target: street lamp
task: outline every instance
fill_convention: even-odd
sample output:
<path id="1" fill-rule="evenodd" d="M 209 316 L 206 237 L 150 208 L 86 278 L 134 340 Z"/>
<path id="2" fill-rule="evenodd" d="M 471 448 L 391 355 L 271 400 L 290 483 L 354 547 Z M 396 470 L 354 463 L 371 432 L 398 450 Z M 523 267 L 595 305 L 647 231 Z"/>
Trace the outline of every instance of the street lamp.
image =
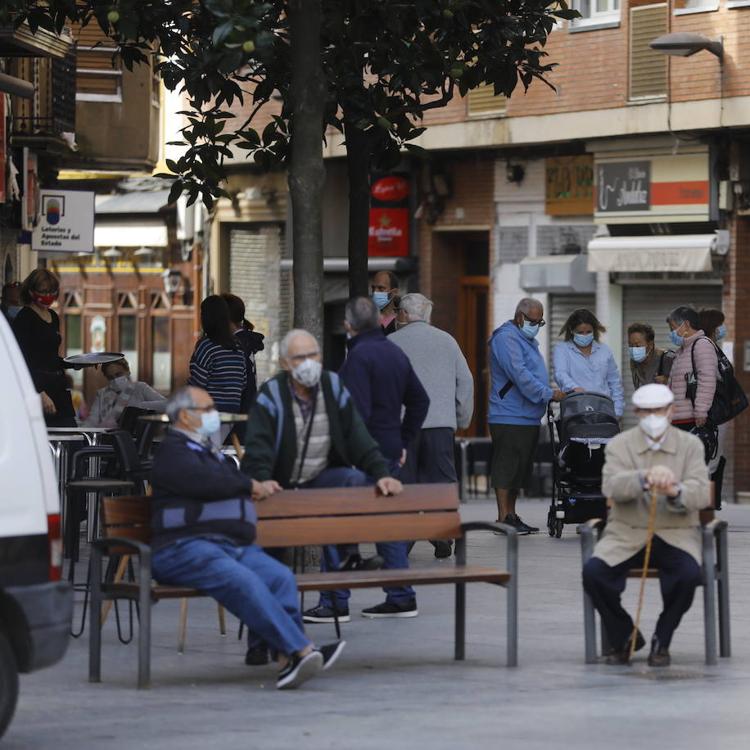
<path id="1" fill-rule="evenodd" d="M 684 57 L 688 57 L 705 50 L 716 56 L 719 60 L 723 62 L 723 44 L 721 38 L 713 40 L 699 34 L 690 32 L 676 32 L 663 35 L 651 41 L 649 46 L 653 49 L 669 55 Z"/>
<path id="2" fill-rule="evenodd" d="M 174 295 L 178 292 L 182 278 L 180 271 L 176 269 L 166 269 L 162 274 L 162 276 L 165 292 L 170 295 Z"/>

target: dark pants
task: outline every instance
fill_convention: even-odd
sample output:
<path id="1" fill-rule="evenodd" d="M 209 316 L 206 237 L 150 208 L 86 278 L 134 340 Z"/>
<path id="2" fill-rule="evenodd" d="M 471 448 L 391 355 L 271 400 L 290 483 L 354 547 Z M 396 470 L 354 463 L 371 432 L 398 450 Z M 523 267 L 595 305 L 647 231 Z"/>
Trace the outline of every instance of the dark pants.
<path id="1" fill-rule="evenodd" d="M 454 443 L 454 429 L 446 428 L 430 428 L 422 429 L 407 450 L 406 461 L 401 471 L 400 479 L 404 483 L 437 483 L 456 482 L 457 478 L 454 459 L 455 454 Z"/>
<path id="2" fill-rule="evenodd" d="M 658 568 L 660 585 L 663 602 L 663 610 L 658 619 L 655 632 L 661 646 L 668 648 L 675 630 L 684 614 L 691 606 L 696 588 L 701 582 L 701 568 L 692 556 L 654 536 L 649 566 Z M 583 568 L 583 585 L 600 615 L 611 645 L 618 651 L 625 650 L 632 634 L 633 620 L 621 605 L 621 595 L 625 588 L 628 571 L 634 568 L 642 568 L 645 548 L 618 565 L 610 566 L 597 557 L 592 557 Z"/>

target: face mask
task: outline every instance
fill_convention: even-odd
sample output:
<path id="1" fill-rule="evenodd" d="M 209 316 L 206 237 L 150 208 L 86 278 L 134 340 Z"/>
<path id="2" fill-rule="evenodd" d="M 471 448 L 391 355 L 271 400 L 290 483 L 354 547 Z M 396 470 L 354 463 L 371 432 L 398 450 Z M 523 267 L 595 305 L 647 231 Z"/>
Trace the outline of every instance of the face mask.
<path id="1" fill-rule="evenodd" d="M 32 293 L 32 299 L 34 303 L 42 307 L 50 307 L 54 303 L 57 298 L 57 293 L 45 294 Z"/>
<path id="2" fill-rule="evenodd" d="M 322 372 L 322 365 L 319 361 L 308 358 L 291 370 L 292 377 L 300 384 L 308 388 L 314 387 L 319 383 Z"/>
<path id="3" fill-rule="evenodd" d="M 527 338 L 531 340 L 535 338 L 538 333 L 539 329 L 539 324 L 532 324 L 525 320 L 520 329 L 521 333 Z"/>
<path id="4" fill-rule="evenodd" d="M 120 391 L 124 390 L 130 382 L 130 375 L 122 375 L 112 379 L 111 383 L 115 390 Z"/>
<path id="5" fill-rule="evenodd" d="M 7 311 L 8 316 L 12 321 L 16 317 L 21 310 L 23 306 L 8 306 Z"/>
<path id="6" fill-rule="evenodd" d="M 216 409 L 201 414 L 201 423 L 196 430 L 202 437 L 209 437 L 220 430 L 221 424 L 219 413 Z"/>
<path id="7" fill-rule="evenodd" d="M 656 440 L 664 435 L 670 423 L 669 418 L 665 415 L 650 414 L 640 419 L 639 426 L 647 436 L 654 440 Z"/>
<path id="8" fill-rule="evenodd" d="M 717 341 L 720 341 L 726 337 L 727 333 L 726 326 L 722 323 L 717 329 L 715 334 Z"/>
<path id="9" fill-rule="evenodd" d="M 637 363 L 643 362 L 647 356 L 647 347 L 643 346 L 639 347 L 629 347 L 630 356 L 633 361 Z"/>
<path id="10" fill-rule="evenodd" d="M 586 347 L 592 344 L 594 337 L 593 333 L 585 334 L 581 334 L 575 333 L 573 339 L 575 344 L 580 347 Z"/>
<path id="11" fill-rule="evenodd" d="M 387 306 L 389 302 L 389 293 L 380 291 L 375 291 L 372 295 L 372 299 L 375 304 L 379 310 L 383 310 Z"/>
<path id="12" fill-rule="evenodd" d="M 678 334 L 676 330 L 672 330 L 670 333 L 670 337 L 671 341 L 674 345 L 679 347 L 683 345 L 684 337 Z"/>

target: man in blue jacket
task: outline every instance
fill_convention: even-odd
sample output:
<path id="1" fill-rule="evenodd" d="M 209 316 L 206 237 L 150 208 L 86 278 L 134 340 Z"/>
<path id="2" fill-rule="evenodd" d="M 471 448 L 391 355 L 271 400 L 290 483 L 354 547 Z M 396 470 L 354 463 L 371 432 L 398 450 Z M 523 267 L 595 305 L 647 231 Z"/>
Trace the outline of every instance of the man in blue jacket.
<path id="1" fill-rule="evenodd" d="M 494 331 L 489 343 L 492 387 L 489 402 L 489 425 L 493 448 L 491 479 L 496 495 L 499 520 L 514 527 L 521 533 L 535 533 L 540 529 L 524 523 L 517 514 L 515 506 L 519 490 L 527 486 L 539 437 L 540 421 L 550 400 L 560 401 L 565 397 L 563 393 L 550 387 L 547 370 L 535 339 L 540 328 L 545 325 L 543 305 L 536 299 L 524 298 L 517 305 L 514 317 Z"/>
<path id="2" fill-rule="evenodd" d="M 398 476 L 406 457 L 407 448 L 417 436 L 429 409 L 430 401 L 405 352 L 387 339 L 380 325 L 378 308 L 371 298 L 359 297 L 349 300 L 345 308 L 345 328 L 349 337 L 349 353 L 339 373 L 344 384 L 349 391 L 370 435 L 374 438 L 389 464 L 392 476 Z M 399 617 L 413 617 L 418 614 L 415 593 L 411 586 L 385 588 L 386 602 L 363 610 L 361 615 L 370 618 Z M 382 557 L 385 569 L 408 568 L 408 542 L 378 543 L 377 550 Z"/>

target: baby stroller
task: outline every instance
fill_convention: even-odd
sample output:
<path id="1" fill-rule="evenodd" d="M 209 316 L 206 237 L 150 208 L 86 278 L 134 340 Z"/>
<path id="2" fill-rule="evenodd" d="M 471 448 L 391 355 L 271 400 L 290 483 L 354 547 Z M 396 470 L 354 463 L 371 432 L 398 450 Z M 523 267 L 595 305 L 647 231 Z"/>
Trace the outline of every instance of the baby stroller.
<path id="1" fill-rule="evenodd" d="M 601 492 L 601 478 L 604 459 L 604 446 L 620 431 L 612 399 L 602 394 L 590 392 L 569 394 L 560 404 L 559 418 L 555 419 L 550 401 L 547 414 L 551 443 L 553 447 L 552 497 L 547 522 L 549 536 L 561 538 L 564 524 L 583 523 L 591 518 L 606 518 L 606 499 Z"/>

